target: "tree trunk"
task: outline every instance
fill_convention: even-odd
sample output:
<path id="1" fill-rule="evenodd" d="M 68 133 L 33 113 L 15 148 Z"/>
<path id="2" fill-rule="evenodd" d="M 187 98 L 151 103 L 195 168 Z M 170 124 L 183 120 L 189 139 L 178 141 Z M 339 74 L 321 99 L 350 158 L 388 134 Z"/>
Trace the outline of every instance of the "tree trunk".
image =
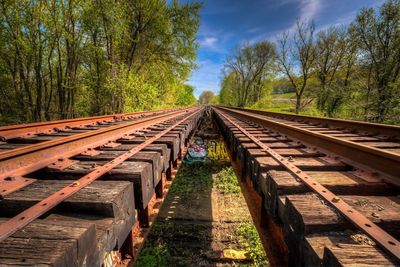
<path id="1" fill-rule="evenodd" d="M 299 114 L 299 112 L 301 108 L 301 95 L 297 93 L 296 94 L 296 102 L 295 113 L 298 114 Z"/>

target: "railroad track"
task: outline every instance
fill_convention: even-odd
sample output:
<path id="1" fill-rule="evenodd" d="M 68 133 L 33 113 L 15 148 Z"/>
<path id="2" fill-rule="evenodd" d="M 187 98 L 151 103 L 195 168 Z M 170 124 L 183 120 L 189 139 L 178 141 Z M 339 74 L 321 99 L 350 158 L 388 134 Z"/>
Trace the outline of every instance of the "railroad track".
<path id="1" fill-rule="evenodd" d="M 36 135 L 60 132 L 67 132 L 70 130 L 92 130 L 89 128 L 80 129 L 80 127 L 90 127 L 88 126 L 98 127 L 108 123 L 114 123 L 127 120 L 131 120 L 135 118 L 139 118 L 148 115 L 154 115 L 172 111 L 172 109 L 168 110 L 154 110 L 119 114 L 107 115 L 72 119 L 68 119 L 51 121 L 34 123 L 21 124 L 4 126 L 0 126 L 0 138 L 3 142 L 15 138 L 26 137 L 28 138 Z M 34 143 L 42 141 L 44 140 L 33 140 L 27 143 Z"/>
<path id="2" fill-rule="evenodd" d="M 232 159 L 240 169 L 241 174 L 251 186 L 261 201 L 260 213 L 275 238 L 282 254 L 286 256 L 289 266 L 400 266 L 400 200 L 399 196 L 400 158 L 398 151 L 400 127 L 374 124 L 357 123 L 335 120 L 312 119 L 308 117 L 291 117 L 287 115 L 273 115 L 257 111 L 220 107 L 213 107 L 214 113 L 232 155 Z"/>
<path id="3" fill-rule="evenodd" d="M 3 159 L 8 156 L 12 156 L 14 151 L 18 150 L 21 151 L 27 147 L 36 144 L 43 143 L 78 134 L 96 131 L 115 125 L 123 125 L 145 117 L 149 117 L 167 112 L 171 112 L 173 110 L 164 110 L 160 111 L 150 111 L 140 112 L 121 114 L 100 116 L 84 118 L 54 121 L 6 126 L 0 127 L 0 158 Z"/>
<path id="4" fill-rule="evenodd" d="M 132 252 L 132 232 L 134 224 L 139 228 L 149 227 L 149 215 L 154 198 L 162 198 L 166 181 L 171 178 L 171 170 L 175 168 L 188 139 L 203 112 L 201 106 L 185 109 L 144 112 L 5 127 L 0 127 L 1 144 L 0 163 L 0 265 L 34 265 L 91 266 L 110 265 L 110 257 L 119 249 Z"/>

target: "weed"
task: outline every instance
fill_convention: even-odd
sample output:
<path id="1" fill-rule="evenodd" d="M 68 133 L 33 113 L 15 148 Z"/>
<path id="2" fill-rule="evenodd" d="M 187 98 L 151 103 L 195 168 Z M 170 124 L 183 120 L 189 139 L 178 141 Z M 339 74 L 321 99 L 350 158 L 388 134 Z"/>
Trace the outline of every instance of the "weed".
<path id="1" fill-rule="evenodd" d="M 257 266 L 259 267 L 264 266 L 268 266 L 268 262 L 262 245 L 260 240 L 259 235 L 255 227 L 252 222 L 245 222 L 238 225 L 236 232 L 237 236 L 238 234 L 240 244 L 245 248 L 249 256 L 253 261 L 251 266 Z"/>
<path id="2" fill-rule="evenodd" d="M 210 190 L 212 186 L 213 182 L 212 177 L 212 169 L 211 165 L 205 164 L 199 164 L 191 165 L 183 164 L 178 173 L 171 188 L 171 193 L 180 195 L 185 194 L 190 194 L 194 192 Z"/>
<path id="3" fill-rule="evenodd" d="M 171 258 L 167 245 L 163 243 L 158 243 L 160 244 L 154 245 L 151 247 L 147 246 L 144 248 L 142 250 L 139 257 L 135 263 L 135 266 L 146 267 L 161 266 L 159 267 L 165 266 L 169 266 L 169 259 Z"/>
<path id="4" fill-rule="evenodd" d="M 241 191 L 236 175 L 233 168 L 231 167 L 226 167 L 216 174 L 216 185 L 219 191 L 220 190 L 222 193 L 227 194 L 239 194 Z"/>

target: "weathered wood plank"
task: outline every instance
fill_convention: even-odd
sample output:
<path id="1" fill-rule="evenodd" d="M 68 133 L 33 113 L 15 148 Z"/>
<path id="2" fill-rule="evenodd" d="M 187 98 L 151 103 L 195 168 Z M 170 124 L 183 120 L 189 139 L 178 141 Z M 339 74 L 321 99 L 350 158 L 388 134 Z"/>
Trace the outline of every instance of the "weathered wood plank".
<path id="1" fill-rule="evenodd" d="M 82 226 L 53 222 L 45 220 L 36 220 L 14 234 L 10 237 L 0 243 L 0 265 L 4 266 L 11 265 L 41 265 L 39 264 L 54 266 L 99 266 L 100 262 L 98 251 L 95 245 L 96 239 L 95 225 L 89 223 L 82 227 Z M 0 222 L 2 223 L 7 220 L 1 217 Z"/>
<path id="2" fill-rule="evenodd" d="M 306 195 L 290 195 L 286 196 L 285 209 L 285 214 L 287 218 L 283 220 L 286 224 L 290 224 L 297 236 L 304 236 L 304 235 L 323 231 L 327 231 L 343 229 L 343 230 L 355 228 L 347 220 L 332 208 L 326 204 L 314 194 L 308 194 Z M 400 200 L 395 196 L 391 197 L 379 196 L 360 196 L 350 195 L 346 196 L 342 195 L 340 198 L 354 208 L 363 214 L 369 219 L 396 237 L 400 237 Z"/>
<path id="3" fill-rule="evenodd" d="M 345 171 L 350 170 L 350 167 L 342 162 L 329 157 L 308 158 L 298 157 L 292 157 L 291 162 L 301 169 L 307 171 Z M 263 171 L 276 170 L 285 170 L 284 166 L 271 157 L 255 157 L 255 168 L 257 168 L 257 172 Z"/>
<path id="4" fill-rule="evenodd" d="M 105 254 L 110 252 L 113 250 L 121 248 L 122 245 L 126 239 L 127 235 L 118 228 L 118 222 L 115 222 L 113 218 L 109 217 L 105 217 L 93 215 L 89 215 L 78 213 L 65 212 L 61 213 L 53 213 L 42 220 L 47 221 L 61 225 L 73 225 L 79 227 L 87 227 L 87 225 L 94 225 L 96 233 L 96 239 L 93 244 L 98 251 L 98 255 L 94 255 L 99 258 L 99 262 L 103 260 Z"/>
<path id="5" fill-rule="evenodd" d="M 290 195 L 286 197 L 282 221 L 283 221 L 284 236 L 290 252 L 290 262 L 301 262 L 303 259 L 304 244 L 303 240 L 306 235 L 311 234 L 329 231 L 344 231 L 348 229 L 355 229 L 355 227 L 336 211 L 319 198 L 314 194 L 308 194 L 304 195 Z M 400 235 L 400 200 L 396 197 L 370 196 L 340 196 L 342 202 L 344 201 L 364 215 L 373 222 L 387 231 L 397 239 Z"/>
<path id="6" fill-rule="evenodd" d="M 335 172 L 330 171 L 326 172 L 310 171 L 306 173 L 336 194 L 346 195 L 350 194 L 365 195 L 396 195 L 400 193 L 399 188 L 391 186 L 377 179 L 376 182 L 369 182 L 363 179 L 360 173 L 351 171 L 351 172 Z M 263 192 L 266 196 L 266 208 L 272 216 L 277 216 L 278 201 L 278 197 L 282 195 L 299 194 L 312 191 L 307 186 L 288 172 L 271 170 L 266 173 L 266 179 L 265 179 L 267 191 Z"/>
<path id="7" fill-rule="evenodd" d="M 126 161 L 131 162 L 129 161 L 136 162 L 147 162 L 152 164 L 153 174 L 153 188 L 157 185 L 161 178 L 161 173 L 163 170 L 163 164 L 162 159 L 160 153 L 152 151 L 145 152 L 139 152 L 133 156 L 127 159 Z M 121 155 L 126 152 L 115 150 L 100 150 L 100 154 L 92 156 L 86 155 L 78 155 L 73 158 L 77 160 L 88 161 L 110 161 Z"/>
<path id="8" fill-rule="evenodd" d="M 364 245 L 374 245 L 374 242 L 364 234 L 357 232 L 347 231 L 342 232 L 329 232 L 313 235 L 309 235 L 305 237 L 304 243 L 304 253 L 303 257 L 304 261 L 302 264 L 304 266 L 321 266 L 323 262 L 324 254 L 325 247 L 340 246 L 343 244 Z"/>
<path id="9" fill-rule="evenodd" d="M 88 214 L 95 214 L 99 216 L 112 217 L 118 220 L 128 220 L 132 225 L 135 219 L 131 216 L 134 212 L 134 199 L 132 183 L 120 181 L 96 181 L 82 189 L 58 205 L 55 210 L 60 211 L 72 211 Z M 2 215 L 11 217 L 14 216 L 50 195 L 71 184 L 73 180 L 39 180 L 27 186 L 4 197 L 0 204 L 0 210 Z"/>
<path id="10" fill-rule="evenodd" d="M 142 149 L 141 151 L 152 151 L 156 152 L 161 153 L 163 160 L 164 164 L 163 165 L 163 171 L 166 172 L 166 171 L 169 167 L 170 157 L 170 151 L 168 151 L 168 148 L 166 144 L 151 144 Z M 135 144 L 122 144 L 118 146 L 113 148 L 101 148 L 101 151 L 126 151 L 130 150 L 136 146 Z"/>
<path id="11" fill-rule="evenodd" d="M 99 180 L 131 181 L 134 185 L 135 199 L 135 205 L 137 209 L 142 208 L 142 209 L 146 208 L 150 200 L 154 193 L 153 181 L 152 166 L 146 162 L 123 162 L 110 171 Z M 74 164 L 63 170 L 61 170 L 46 168 L 39 172 L 36 178 L 43 179 L 55 179 L 53 178 L 68 180 L 76 179 L 92 171 L 97 167 L 105 164 L 105 161 L 81 161 Z"/>
<path id="12" fill-rule="evenodd" d="M 367 266 L 372 267 L 382 267 L 399 266 L 400 262 L 388 256 L 387 253 L 384 253 L 379 249 L 373 246 L 364 245 L 342 244 L 337 245 L 339 246 L 334 246 L 326 247 L 324 253 L 324 258 L 323 265 L 333 267 Z"/>
<path id="13" fill-rule="evenodd" d="M 162 137 L 153 142 L 153 144 L 166 144 L 171 151 L 171 160 L 174 161 L 177 159 L 180 148 L 179 143 L 179 139 L 175 137 Z M 121 139 L 117 141 L 123 144 L 138 144 L 143 143 L 146 139 L 143 137 L 135 137 L 135 138 L 128 140 Z"/>
<path id="14" fill-rule="evenodd" d="M 303 170 L 310 171 L 344 171 L 349 169 L 349 167 L 341 162 L 333 159 L 329 157 L 318 157 L 314 158 L 302 157 L 291 157 L 292 162 L 298 167 Z M 260 180 L 259 182 L 260 173 L 265 172 L 271 170 L 285 170 L 284 166 L 277 161 L 271 157 L 267 157 L 249 157 L 249 166 L 246 166 L 246 174 L 249 173 L 249 176 L 257 192 L 261 193 L 260 186 Z"/>

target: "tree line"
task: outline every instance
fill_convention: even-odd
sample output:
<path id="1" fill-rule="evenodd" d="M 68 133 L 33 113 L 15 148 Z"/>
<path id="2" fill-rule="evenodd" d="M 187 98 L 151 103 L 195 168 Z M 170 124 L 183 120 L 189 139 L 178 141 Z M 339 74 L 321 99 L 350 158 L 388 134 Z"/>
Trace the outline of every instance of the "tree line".
<path id="1" fill-rule="evenodd" d="M 40 121 L 58 118 L 71 118 L 79 116 L 98 115 L 174 106 L 182 106 L 196 103 L 192 87 L 185 83 L 195 65 L 197 47 L 196 36 L 199 26 L 199 11 L 202 5 L 198 3 L 182 4 L 175 0 L 168 4 L 163 0 L 15 0 L 1 0 L 0 8 L 0 121 L 7 122 Z"/>
<path id="2" fill-rule="evenodd" d="M 245 44 L 235 50 L 226 60 L 219 98 L 221 103 L 240 107 L 256 105 L 268 94 L 281 91 L 294 93 L 294 103 L 293 112 L 300 113 L 306 106 L 314 105 L 321 114 L 331 117 L 336 116 L 342 116 L 371 121 L 400 123 L 400 0 L 388 0 L 377 9 L 365 8 L 359 11 L 354 21 L 347 26 L 336 26 L 321 30 L 317 32 L 314 23 L 297 22 L 295 30 L 287 32 L 281 35 L 275 43 L 267 40 L 251 44 Z"/>

